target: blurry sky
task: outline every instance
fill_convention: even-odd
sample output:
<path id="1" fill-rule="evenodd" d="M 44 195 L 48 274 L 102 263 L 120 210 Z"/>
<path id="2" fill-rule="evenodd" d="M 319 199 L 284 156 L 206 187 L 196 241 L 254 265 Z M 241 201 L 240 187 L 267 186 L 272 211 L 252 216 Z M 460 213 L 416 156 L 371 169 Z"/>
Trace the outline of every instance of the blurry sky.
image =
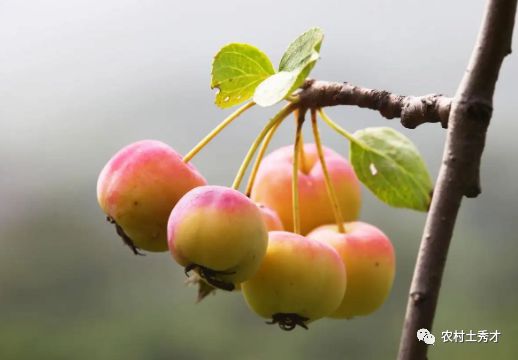
<path id="1" fill-rule="evenodd" d="M 465 69 L 480 23 L 484 1 L 318 1 L 263 1 L 255 3 L 242 1 L 40 1 L 0 0 L 0 204 L 0 347 L 1 359 L 48 358 L 148 359 L 225 357 L 233 359 L 316 358 L 395 358 L 410 278 L 425 214 L 388 208 L 365 191 L 362 218 L 382 228 L 392 239 L 398 255 L 398 271 L 394 290 L 386 305 L 372 317 L 345 322 L 323 321 L 306 333 L 286 334 L 267 326 L 246 309 L 241 297 L 221 294 L 195 307 L 193 290 L 183 288 L 181 271 L 166 254 L 135 258 L 120 243 L 95 202 L 95 183 L 100 169 L 113 153 L 128 143 L 147 137 L 163 140 L 184 154 L 228 113 L 213 105 L 214 92 L 209 89 L 211 57 L 227 42 L 246 42 L 258 46 L 277 63 L 289 42 L 310 26 L 321 26 L 326 35 L 321 52 L 322 56 L 311 77 L 340 81 L 407 94 L 420 95 L 436 92 L 453 95 Z M 501 343 L 492 345 L 438 344 L 431 351 L 431 358 L 490 356 L 505 359 L 518 356 L 517 310 L 518 296 L 516 254 L 518 237 L 514 228 L 518 214 L 517 113 L 518 57 L 514 54 L 505 60 L 497 87 L 493 116 L 482 164 L 482 196 L 464 201 L 449 258 L 435 329 L 500 329 L 503 333 Z M 250 142 L 274 110 L 256 108 L 247 113 L 197 156 L 194 162 L 212 183 L 229 185 Z M 409 132 L 394 120 L 390 122 L 371 111 L 340 107 L 328 112 L 349 131 L 368 126 L 392 126 L 409 136 L 419 147 L 434 177 L 439 166 L 445 132 L 436 124 L 428 124 Z M 326 130 L 324 134 L 327 145 L 347 155 L 345 141 Z M 293 127 L 287 124 L 273 141 L 274 147 L 292 142 Z"/>

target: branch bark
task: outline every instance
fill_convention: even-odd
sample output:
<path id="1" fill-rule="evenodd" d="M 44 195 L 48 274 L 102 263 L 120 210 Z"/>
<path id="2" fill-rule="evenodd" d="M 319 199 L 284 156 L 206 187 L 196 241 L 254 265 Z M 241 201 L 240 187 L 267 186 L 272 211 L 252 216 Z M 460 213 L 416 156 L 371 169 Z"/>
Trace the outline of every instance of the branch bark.
<path id="1" fill-rule="evenodd" d="M 393 94 L 387 91 L 364 88 L 346 83 L 311 80 L 306 81 L 297 94 L 300 107 L 313 109 L 323 107 L 342 105 L 353 105 L 378 111 L 384 117 L 388 119 L 401 118 L 401 124 L 405 127 L 413 129 L 424 123 L 434 123 L 439 122 L 446 129 L 452 99 L 438 94 L 433 94 L 422 96 L 406 96 Z"/>
<path id="2" fill-rule="evenodd" d="M 447 138 L 443 155 L 443 162 L 439 172 L 434 194 L 424 230 L 409 295 L 398 360 L 413 360 L 426 359 L 427 345 L 417 340 L 416 333 L 421 327 L 431 330 L 436 309 L 440 286 L 449 246 L 461 201 L 463 196 L 476 197 L 480 192 L 479 174 L 481 157 L 485 142 L 485 138 L 492 112 L 492 102 L 495 86 L 503 59 L 507 55 L 511 53 L 511 44 L 517 0 L 488 0 L 479 34 L 466 71 L 452 102 Z"/>

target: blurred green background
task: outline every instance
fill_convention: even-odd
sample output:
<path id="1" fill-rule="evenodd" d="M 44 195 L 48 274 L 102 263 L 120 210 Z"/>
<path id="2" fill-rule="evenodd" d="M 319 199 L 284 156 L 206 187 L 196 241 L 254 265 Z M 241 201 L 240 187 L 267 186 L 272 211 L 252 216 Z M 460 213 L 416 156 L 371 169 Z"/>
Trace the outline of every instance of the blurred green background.
<path id="1" fill-rule="evenodd" d="M 266 51 L 276 64 L 288 43 L 305 29 L 318 24 L 326 33 L 321 59 L 312 74 L 315 78 L 340 81 L 407 94 L 419 95 L 435 92 L 453 95 L 465 68 L 478 29 L 484 1 L 321 1 L 317 3 L 267 0 L 255 4 L 237 0 L 212 2 L 130 1 L 29 1 L 1 0 L 0 5 L 0 281 L 0 359 L 390 359 L 396 356 L 408 290 L 425 214 L 389 208 L 365 190 L 362 219 L 378 226 L 392 238 L 397 254 L 398 267 L 394 288 L 386 304 L 374 315 L 349 321 L 323 320 L 313 323 L 309 331 L 282 332 L 251 313 L 239 294 L 219 294 L 195 305 L 195 289 L 184 287 L 184 274 L 167 253 L 136 257 L 119 240 L 98 207 L 95 194 L 97 176 L 104 163 L 122 146 L 142 138 L 160 138 L 184 154 L 228 113 L 215 107 L 209 86 L 211 58 L 222 45 L 235 41 L 251 43 Z M 499 344 L 437 344 L 430 348 L 430 359 L 509 359 L 518 358 L 518 279 L 516 222 L 518 218 L 518 167 L 516 160 L 518 57 L 514 54 L 504 62 L 495 98 L 495 109 L 482 164 L 483 195 L 463 202 L 449 257 L 433 333 L 439 338 L 441 330 L 501 330 Z M 212 183 L 229 185 L 250 142 L 275 109 L 253 109 L 212 143 L 193 161 Z M 446 132 L 436 124 L 427 124 L 413 131 L 404 130 L 396 120 L 389 122 L 371 111 L 343 107 L 328 112 L 349 131 L 368 126 L 392 126 L 408 135 L 419 147 L 435 178 Z M 326 144 L 346 155 L 346 142 L 326 129 L 323 134 Z M 274 147 L 292 142 L 293 130 L 291 121 L 274 140 Z"/>

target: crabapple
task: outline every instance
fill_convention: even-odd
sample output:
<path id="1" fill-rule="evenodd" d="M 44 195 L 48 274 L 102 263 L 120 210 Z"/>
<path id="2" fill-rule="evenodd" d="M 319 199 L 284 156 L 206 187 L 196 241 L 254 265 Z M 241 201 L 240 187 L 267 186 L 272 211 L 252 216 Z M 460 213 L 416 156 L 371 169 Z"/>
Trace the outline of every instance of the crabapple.
<path id="1" fill-rule="evenodd" d="M 283 231 L 284 229 L 281 221 L 277 214 L 271 209 L 262 204 L 256 204 L 261 212 L 262 217 L 266 227 L 267 231 Z M 240 284 L 236 284 L 235 290 L 241 290 Z M 202 299 L 205 295 L 203 292 L 200 296 Z"/>
<path id="2" fill-rule="evenodd" d="M 327 225 L 319 227 L 310 233 L 308 237 L 328 244 L 334 247 L 344 261 L 347 273 L 347 290 L 341 304 L 331 316 L 335 318 L 350 318 L 356 316 L 370 314 L 381 306 L 391 290 L 395 271 L 395 257 L 393 247 L 388 237 L 376 227 L 363 222 L 344 223 L 346 233 L 339 233 L 336 225 Z"/>
<path id="3" fill-rule="evenodd" d="M 283 224 L 282 223 L 279 217 L 275 211 L 268 207 L 262 204 L 257 204 L 261 213 L 267 229 L 269 231 L 280 231 L 284 230 Z"/>
<path id="4" fill-rule="evenodd" d="M 272 319 L 272 323 L 278 323 L 283 330 L 291 330 L 298 324 L 306 329 L 307 323 L 329 315 L 338 307 L 343 298 L 346 287 L 346 279 L 345 268 L 342 260 L 336 251 L 329 245 L 297 234 L 283 231 L 271 231 L 269 235 L 268 249 L 257 273 L 248 280 L 241 284 L 243 294 L 250 308 L 262 317 Z"/>
<path id="5" fill-rule="evenodd" d="M 293 146 L 287 146 L 276 150 L 263 159 L 258 171 L 251 195 L 252 200 L 263 204 L 273 209 L 279 216 L 285 229 L 293 230 L 292 197 L 291 189 L 293 162 Z M 334 218 L 333 209 L 327 193 L 324 175 L 318 156 L 315 144 L 304 144 L 304 157 L 298 178 L 300 205 L 301 233 L 306 234 L 316 227 L 333 222 Z M 332 182 L 335 188 L 342 215 L 345 221 L 356 220 L 359 214 L 361 203 L 360 184 L 351 166 L 347 160 L 329 148 L 324 147 L 324 156 Z"/>
<path id="6" fill-rule="evenodd" d="M 198 186 L 207 184 L 202 176 L 192 165 L 184 163 L 181 156 L 174 150 L 164 143 L 154 140 L 143 140 L 128 145 L 115 154 L 102 169 L 97 182 L 97 197 L 99 205 L 106 214 L 111 222 L 115 223 L 117 232 L 137 255 L 139 249 L 150 251 L 166 251 L 168 247 L 166 232 L 167 221 L 171 211 L 180 198 L 188 191 Z"/>
<path id="7" fill-rule="evenodd" d="M 190 191 L 180 200 L 171 213 L 167 227 L 169 248 L 175 260 L 181 265 L 185 267 L 186 273 L 193 269 L 206 281 L 212 286 L 226 290 L 234 290 L 236 285 L 246 280 L 256 272 L 266 251 L 268 239 L 267 230 L 260 211 L 256 204 L 240 192 L 233 189 L 220 186 L 202 186 Z"/>

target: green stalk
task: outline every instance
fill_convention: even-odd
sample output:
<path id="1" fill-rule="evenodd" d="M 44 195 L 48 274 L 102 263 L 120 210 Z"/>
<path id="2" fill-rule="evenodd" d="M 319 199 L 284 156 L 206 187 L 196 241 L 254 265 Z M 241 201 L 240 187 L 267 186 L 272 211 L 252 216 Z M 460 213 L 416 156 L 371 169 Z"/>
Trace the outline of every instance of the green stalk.
<path id="1" fill-rule="evenodd" d="M 234 180 L 232 187 L 234 189 L 239 189 L 241 182 L 252 159 L 257 149 L 265 137 L 272 128 L 278 123 L 282 122 L 289 114 L 295 110 L 296 105 L 290 103 L 282 108 L 273 118 L 269 120 L 269 121 L 256 138 L 249 150 L 242 163 Z"/>
<path id="2" fill-rule="evenodd" d="M 215 128 L 207 135 L 193 148 L 183 157 L 183 162 L 187 163 L 200 151 L 215 137 L 227 126 L 232 122 L 244 112 L 254 106 L 256 104 L 253 102 L 249 102 L 239 108 L 233 113 L 226 118 Z"/>

